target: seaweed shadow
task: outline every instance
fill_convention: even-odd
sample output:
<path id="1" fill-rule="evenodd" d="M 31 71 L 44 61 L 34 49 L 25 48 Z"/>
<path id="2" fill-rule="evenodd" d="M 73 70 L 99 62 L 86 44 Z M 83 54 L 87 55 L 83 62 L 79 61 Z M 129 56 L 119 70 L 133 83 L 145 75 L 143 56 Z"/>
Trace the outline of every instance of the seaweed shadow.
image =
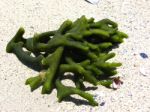
<path id="1" fill-rule="evenodd" d="M 96 90 L 98 87 L 91 86 L 93 87 L 88 87 L 84 88 L 85 91 Z"/>
<path id="2" fill-rule="evenodd" d="M 20 62 L 29 68 L 33 70 L 38 71 L 38 72 L 42 70 L 42 68 L 39 64 L 31 63 L 30 63 L 19 58 L 17 59 L 21 61 Z"/>
<path id="3" fill-rule="evenodd" d="M 72 102 L 76 104 L 77 106 L 82 105 L 87 105 L 91 106 L 88 101 L 74 98 L 75 97 L 69 96 L 66 98 L 65 97 L 63 101 L 70 102 Z"/>

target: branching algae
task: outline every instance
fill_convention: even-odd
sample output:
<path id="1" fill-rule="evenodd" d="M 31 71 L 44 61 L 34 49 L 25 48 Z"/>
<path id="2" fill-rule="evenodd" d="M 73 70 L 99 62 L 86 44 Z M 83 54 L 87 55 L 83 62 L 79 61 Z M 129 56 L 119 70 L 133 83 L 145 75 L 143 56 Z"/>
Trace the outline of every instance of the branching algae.
<path id="1" fill-rule="evenodd" d="M 115 47 L 122 43 L 124 38 L 127 38 L 127 35 L 125 33 L 118 31 L 118 24 L 108 19 L 103 19 L 95 23 L 93 18 L 88 19 L 84 16 L 80 17 L 74 22 L 67 20 L 62 24 L 58 30 L 45 32 L 40 34 L 35 34 L 32 38 L 24 39 L 23 35 L 25 31 L 21 27 L 13 38 L 8 44 L 6 50 L 9 53 L 14 53 L 20 61 L 32 68 L 40 71 L 39 75 L 27 79 L 25 84 L 31 86 L 31 91 L 33 91 L 41 86 L 42 86 L 42 94 L 50 94 L 55 87 L 57 91 L 58 102 L 60 102 L 65 98 L 70 95 L 75 94 L 79 95 L 88 101 L 92 106 L 97 106 L 98 104 L 94 99 L 92 95 L 86 92 L 84 92 L 85 88 L 84 81 L 88 82 L 94 85 L 94 86 L 101 85 L 108 87 L 112 84 L 111 76 L 117 74 L 116 68 L 122 65 L 119 63 L 111 62 L 106 61 L 116 56 L 114 53 L 109 53 L 110 50 Z M 73 81 L 76 87 L 65 86 L 62 82 L 65 72 L 72 72 L 74 75 Z"/>

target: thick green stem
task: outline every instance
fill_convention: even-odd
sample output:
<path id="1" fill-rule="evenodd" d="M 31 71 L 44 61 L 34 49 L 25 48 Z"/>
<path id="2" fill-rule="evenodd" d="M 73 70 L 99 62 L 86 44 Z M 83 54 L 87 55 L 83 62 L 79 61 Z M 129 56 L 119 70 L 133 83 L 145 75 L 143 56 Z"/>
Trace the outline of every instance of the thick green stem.
<path id="1" fill-rule="evenodd" d="M 56 72 L 59 66 L 60 61 L 64 48 L 62 47 L 58 47 L 60 48 L 57 48 L 55 52 L 51 55 L 51 54 L 47 57 L 45 59 L 44 58 L 42 62 L 45 66 L 45 63 L 48 63 L 49 65 L 49 67 L 46 73 L 45 77 L 45 81 L 43 85 L 42 92 L 42 94 L 47 94 L 51 93 L 51 92 L 53 88 L 54 83 L 53 85 L 55 74 L 56 76 Z"/>
<path id="2" fill-rule="evenodd" d="M 31 64 L 36 63 L 40 65 L 41 65 L 41 60 L 44 58 L 42 57 L 44 56 L 40 55 L 37 57 L 33 57 L 28 54 L 30 53 L 28 53 L 24 51 L 23 52 L 22 46 L 23 48 L 23 43 L 21 42 L 17 43 L 15 43 L 13 44 L 13 48 L 12 52 L 17 56 L 20 61 L 28 63 L 33 63 Z"/>
<path id="3" fill-rule="evenodd" d="M 60 67 L 60 73 L 70 72 L 77 73 L 83 76 L 85 78 L 83 79 L 93 84 L 94 85 L 98 84 L 97 83 L 97 80 L 94 76 L 91 71 L 86 70 L 79 64 L 72 62 L 70 61 L 73 61 L 68 59 L 68 64 L 61 64 Z"/>
<path id="4" fill-rule="evenodd" d="M 20 27 L 16 34 L 7 45 L 6 50 L 8 53 L 12 53 L 14 48 L 14 43 L 23 42 L 24 42 L 23 35 L 25 31 L 24 28 L 21 27 L 21 29 Z"/>
<path id="5" fill-rule="evenodd" d="M 65 86 L 60 82 L 59 77 L 58 80 L 57 78 L 55 83 L 57 90 L 57 94 L 58 100 L 60 103 L 63 99 L 64 98 L 73 94 L 77 94 L 82 97 L 88 100 L 91 105 L 96 106 L 99 104 L 96 102 L 91 94 L 84 92 L 82 90 L 68 86 Z"/>

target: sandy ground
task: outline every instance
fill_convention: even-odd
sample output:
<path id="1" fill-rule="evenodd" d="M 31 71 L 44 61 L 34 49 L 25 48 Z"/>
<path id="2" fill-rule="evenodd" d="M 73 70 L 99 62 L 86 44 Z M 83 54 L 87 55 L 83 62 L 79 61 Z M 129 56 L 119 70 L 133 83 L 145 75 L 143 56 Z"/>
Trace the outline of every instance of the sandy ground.
<path id="1" fill-rule="evenodd" d="M 150 112 L 150 72 L 148 71 L 147 75 L 143 75 L 139 72 L 141 67 L 145 67 L 150 70 L 150 0 L 100 0 L 99 5 L 92 5 L 88 3 L 83 0 L 0 0 L 0 67 L 0 112 Z M 28 68 L 22 64 L 18 60 L 15 55 L 6 53 L 5 48 L 8 42 L 13 36 L 21 25 L 25 28 L 26 32 L 25 36 L 30 37 L 36 32 L 41 32 L 56 29 L 65 19 L 69 19 L 74 20 L 82 15 L 86 15 L 88 17 L 93 17 L 99 20 L 104 18 L 108 18 L 113 20 L 119 23 L 119 28 L 124 32 L 128 33 L 129 37 L 121 46 L 113 51 L 117 53 L 115 60 L 122 62 L 123 66 L 119 68 L 119 75 L 121 75 L 124 83 L 121 88 L 116 91 L 111 90 L 100 86 L 97 90 L 88 92 L 94 94 L 99 104 L 105 102 L 104 106 L 93 107 L 86 105 L 77 105 L 71 101 L 72 102 L 67 101 L 60 103 L 57 102 L 56 93 L 55 89 L 52 94 L 48 95 L 40 95 L 41 88 L 32 93 L 30 91 L 29 87 L 24 85 L 25 81 L 28 77 L 33 76 L 36 72 Z M 144 52 L 149 56 L 148 60 L 140 57 L 139 53 Z M 74 101 L 78 104 L 79 102 L 78 100 Z"/>

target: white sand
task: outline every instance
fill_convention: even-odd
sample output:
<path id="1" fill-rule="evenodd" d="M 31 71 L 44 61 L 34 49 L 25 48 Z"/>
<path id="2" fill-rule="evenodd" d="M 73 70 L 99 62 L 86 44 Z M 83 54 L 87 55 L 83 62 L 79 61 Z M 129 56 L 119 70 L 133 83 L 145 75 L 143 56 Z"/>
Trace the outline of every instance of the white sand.
<path id="1" fill-rule="evenodd" d="M 83 0 L 0 0 L 0 67 L 0 112 L 150 112 L 150 73 L 146 77 L 139 73 L 139 69 L 141 66 L 150 67 L 150 0 L 100 0 L 99 5 L 92 5 L 88 3 Z M 56 91 L 49 95 L 44 95 L 44 96 L 40 94 L 41 88 L 32 93 L 30 91 L 29 87 L 24 85 L 25 80 L 29 77 L 38 73 L 28 68 L 22 64 L 18 60 L 15 55 L 6 53 L 5 48 L 8 42 L 13 36 L 21 25 L 26 29 L 26 36 L 28 37 L 32 36 L 34 32 L 41 32 L 56 29 L 64 20 L 69 19 L 74 20 L 84 14 L 88 17 L 93 17 L 99 20 L 105 18 L 109 18 L 119 23 L 119 26 L 121 30 L 129 34 L 129 38 L 118 48 L 114 50 L 117 54 L 115 60 L 122 62 L 123 66 L 119 68 L 119 73 L 123 78 L 124 83 L 122 87 L 116 91 L 113 91 L 100 86 L 99 89 L 90 92 L 96 95 L 96 99 L 98 100 L 99 104 L 105 102 L 105 106 L 92 107 L 88 105 L 82 105 L 78 106 L 71 102 L 66 102 L 58 103 L 56 96 Z M 142 59 L 139 55 L 140 52 L 144 52 L 148 54 L 149 58 L 147 59 Z"/>

